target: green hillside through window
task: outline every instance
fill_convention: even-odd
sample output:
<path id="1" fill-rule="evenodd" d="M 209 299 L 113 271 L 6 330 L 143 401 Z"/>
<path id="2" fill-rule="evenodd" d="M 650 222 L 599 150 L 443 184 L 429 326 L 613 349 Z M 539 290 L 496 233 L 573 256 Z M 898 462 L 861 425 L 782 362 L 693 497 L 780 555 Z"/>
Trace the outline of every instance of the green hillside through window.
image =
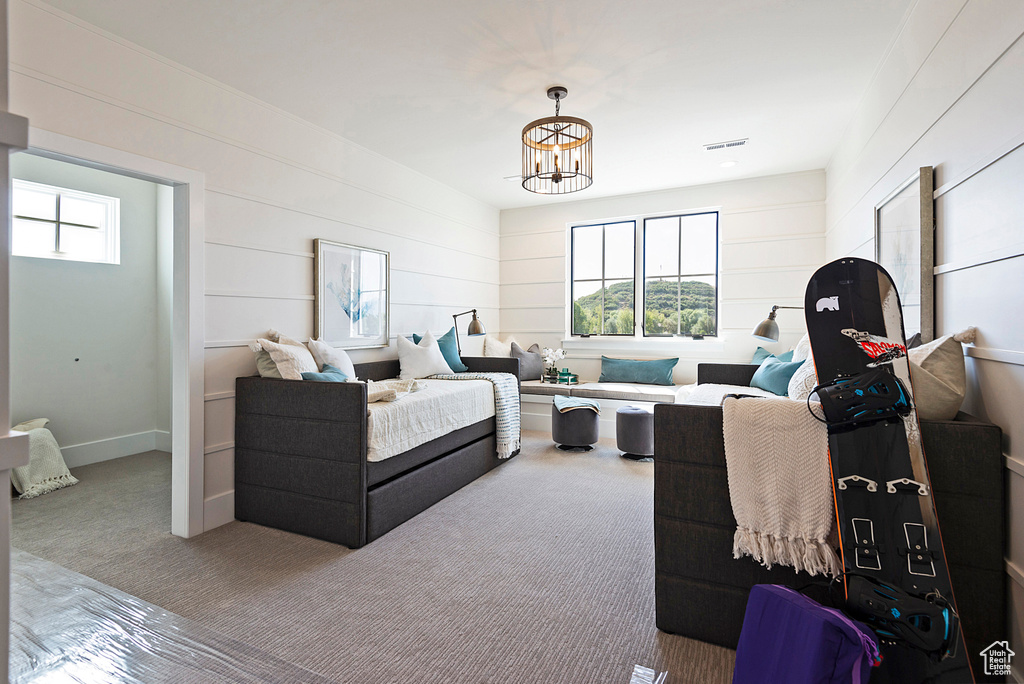
<path id="1" fill-rule="evenodd" d="M 684 333 L 689 334 L 714 335 L 716 330 L 716 294 L 714 286 L 700 281 L 678 281 L 674 279 L 649 279 L 646 284 L 645 300 L 645 327 L 647 335 Z M 577 298 L 573 303 L 573 334 L 634 334 L 634 285 L 632 281 L 615 283 L 592 294 Z"/>

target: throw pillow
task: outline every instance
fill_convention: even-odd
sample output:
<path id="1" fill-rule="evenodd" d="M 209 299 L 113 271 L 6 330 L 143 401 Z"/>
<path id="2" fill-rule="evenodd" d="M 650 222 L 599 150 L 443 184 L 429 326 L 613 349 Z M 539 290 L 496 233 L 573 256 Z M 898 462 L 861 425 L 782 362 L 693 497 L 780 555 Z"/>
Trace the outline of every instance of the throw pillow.
<path id="1" fill-rule="evenodd" d="M 347 375 L 337 368 L 326 363 L 320 372 L 303 372 L 300 377 L 304 380 L 323 382 L 344 382 L 348 379 Z"/>
<path id="2" fill-rule="evenodd" d="M 758 347 L 754 354 L 750 363 L 759 365 L 767 358 L 774 355 L 767 350 L 761 347 Z M 790 361 L 794 360 L 794 350 L 791 350 L 775 357 L 783 361 Z"/>
<path id="3" fill-rule="evenodd" d="M 28 432 L 31 430 L 45 427 L 48 423 L 50 419 L 44 418 L 31 419 L 33 420 L 24 421 L 12 427 L 10 430 L 22 432 Z"/>
<path id="4" fill-rule="evenodd" d="M 445 360 L 436 341 L 431 333 L 427 332 L 418 345 L 401 335 L 397 338 L 400 367 L 400 379 L 405 380 L 423 378 L 436 374 L 449 374 L 453 372 Z"/>
<path id="5" fill-rule="evenodd" d="M 437 339 L 438 345 L 445 360 L 452 371 L 458 373 L 470 370 L 462 361 L 459 352 L 455 329 L 453 326 L 449 331 Z M 419 335 L 413 334 L 413 339 L 414 343 L 419 344 L 423 338 Z"/>
<path id="6" fill-rule="evenodd" d="M 307 344 L 308 348 L 317 364 L 320 369 L 324 368 L 329 365 L 337 369 L 351 379 L 356 379 L 356 375 L 353 363 L 345 350 L 335 348 L 323 341 L 310 338 Z"/>
<path id="7" fill-rule="evenodd" d="M 788 396 L 792 399 L 805 402 L 818 383 L 813 358 L 808 357 L 802 363 L 790 379 L 787 389 Z"/>
<path id="8" fill-rule="evenodd" d="M 966 391 L 966 374 L 964 357 L 961 342 L 974 342 L 976 329 L 971 328 L 955 335 L 948 335 L 907 351 L 912 364 L 911 375 L 915 402 L 919 418 L 934 420 L 952 420 L 961 407 Z"/>
<path id="9" fill-rule="evenodd" d="M 806 362 L 802 361 L 785 362 L 774 356 L 769 356 L 761 364 L 751 379 L 750 386 L 765 390 L 781 396 L 787 395 L 789 382 L 798 369 Z"/>
<path id="10" fill-rule="evenodd" d="M 793 351 L 792 361 L 803 361 L 810 357 L 810 350 L 809 335 L 805 333 L 800 339 L 794 348 Z"/>
<path id="11" fill-rule="evenodd" d="M 602 355 L 601 360 L 601 374 L 598 382 L 612 382 L 663 385 L 673 385 L 673 369 L 678 362 L 679 358 L 672 358 L 642 361 L 638 360 L 610 358 Z"/>
<path id="12" fill-rule="evenodd" d="M 483 353 L 485 357 L 511 357 L 511 345 L 515 340 L 511 337 L 505 342 L 500 341 L 496 336 L 488 335 L 484 338 Z"/>
<path id="13" fill-rule="evenodd" d="M 261 377 L 274 378 L 281 379 L 282 377 L 275 363 L 271 357 L 269 351 L 261 349 L 256 352 L 256 364 L 258 372 Z M 302 343 L 283 335 L 274 329 L 268 330 L 266 338 L 272 342 L 285 345 L 302 346 Z"/>
<path id="14" fill-rule="evenodd" d="M 535 343 L 527 350 L 523 350 L 514 340 L 511 344 L 511 356 L 520 360 L 520 379 L 524 381 L 529 380 L 540 380 L 543 373 L 544 364 L 539 345 Z"/>
<path id="15" fill-rule="evenodd" d="M 319 367 L 307 348 L 300 343 L 294 344 L 280 344 L 262 338 L 249 345 L 250 349 L 258 354 L 263 351 L 268 353 L 281 378 L 299 380 L 303 372 L 317 372 Z"/>

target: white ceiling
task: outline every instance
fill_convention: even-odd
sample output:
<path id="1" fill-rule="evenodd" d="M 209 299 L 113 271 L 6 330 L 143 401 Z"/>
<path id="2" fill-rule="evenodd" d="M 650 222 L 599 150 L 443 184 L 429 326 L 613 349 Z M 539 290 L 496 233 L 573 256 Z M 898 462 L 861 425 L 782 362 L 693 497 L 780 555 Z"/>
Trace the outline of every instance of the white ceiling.
<path id="1" fill-rule="evenodd" d="M 520 133 L 526 122 L 553 114 L 553 103 L 544 95 L 548 85 L 563 84 L 570 90 L 561 112 L 589 120 L 594 125 L 594 183 L 589 189 L 560 198 L 572 200 L 826 167 L 831 153 L 913 0 L 404 0 L 398 1 L 272 0 L 47 0 L 51 5 L 330 130 L 501 209 L 559 200 L 530 193 L 502 177 L 520 173 Z M 704 153 L 701 144 L 750 137 L 748 147 L 731 152 Z M 726 158 L 740 162 L 730 169 L 718 166 Z"/>

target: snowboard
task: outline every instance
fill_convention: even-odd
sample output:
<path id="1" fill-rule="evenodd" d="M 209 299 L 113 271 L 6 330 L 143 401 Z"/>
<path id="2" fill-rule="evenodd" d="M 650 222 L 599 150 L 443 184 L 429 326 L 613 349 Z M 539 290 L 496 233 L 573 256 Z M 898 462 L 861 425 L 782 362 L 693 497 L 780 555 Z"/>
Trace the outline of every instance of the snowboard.
<path id="1" fill-rule="evenodd" d="M 916 414 L 899 297 L 889 273 L 872 261 L 852 257 L 836 260 L 818 269 L 810 279 L 805 296 L 805 315 L 821 405 L 808 403 L 809 410 L 828 425 L 829 455 L 838 533 L 844 573 L 838 580 L 847 613 L 873 627 L 882 644 L 882 665 L 871 681 L 959 683 L 974 681 L 958 619 Z"/>

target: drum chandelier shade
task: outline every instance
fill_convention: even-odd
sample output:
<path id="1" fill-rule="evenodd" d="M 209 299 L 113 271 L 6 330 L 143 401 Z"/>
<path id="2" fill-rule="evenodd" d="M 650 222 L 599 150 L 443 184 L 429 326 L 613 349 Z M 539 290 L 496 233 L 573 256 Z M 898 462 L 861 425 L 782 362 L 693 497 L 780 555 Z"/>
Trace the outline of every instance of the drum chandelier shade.
<path id="1" fill-rule="evenodd" d="M 592 184 L 592 144 L 593 130 L 590 123 L 580 118 L 560 116 L 560 101 L 567 96 L 567 88 L 557 86 L 548 89 L 547 96 L 555 101 L 555 116 L 536 120 L 525 126 L 522 133 L 523 151 L 522 187 L 529 191 L 540 194 L 565 194 L 585 189 Z"/>

